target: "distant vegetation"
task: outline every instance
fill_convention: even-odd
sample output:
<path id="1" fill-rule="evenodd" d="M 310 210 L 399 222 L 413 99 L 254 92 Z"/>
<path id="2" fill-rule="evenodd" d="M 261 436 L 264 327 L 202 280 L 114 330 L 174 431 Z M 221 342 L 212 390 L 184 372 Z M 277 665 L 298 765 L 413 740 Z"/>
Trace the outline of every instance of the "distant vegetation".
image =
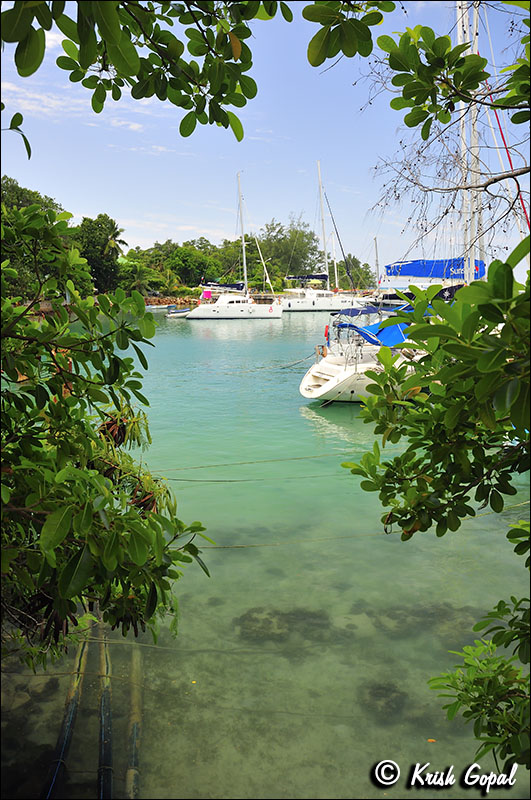
<path id="1" fill-rule="evenodd" d="M 144 250 L 137 248 L 126 250 L 128 243 L 121 237 L 124 232 L 108 214 L 100 213 L 94 220 L 85 216 L 79 226 L 69 226 L 64 240 L 79 250 L 81 256 L 87 260 L 92 280 L 79 287 L 82 294 L 111 291 L 121 287 L 128 295 L 133 289 L 145 295 L 155 291 L 168 296 L 179 296 L 185 287 L 195 287 L 206 281 L 234 282 L 242 279 L 242 251 L 240 239 L 225 240 L 218 246 L 203 237 L 178 244 L 170 239 Z M 292 216 L 287 225 L 273 219 L 260 230 L 256 237 L 275 291 L 281 292 L 287 284 L 284 277 L 323 271 L 324 260 L 317 236 L 306 223 Z M 8 208 L 28 206 L 34 204 L 59 212 L 63 210 L 60 204 L 36 191 L 23 188 L 13 178 L 2 176 L 2 201 Z M 338 263 L 339 284 L 342 289 L 352 288 L 365 289 L 375 286 L 376 277 L 371 267 L 352 255 L 347 255 L 347 270 L 344 260 Z M 264 286 L 263 269 L 254 235 L 245 235 L 249 287 L 259 289 Z M 15 293 L 26 296 L 29 279 L 27 264 L 17 264 L 19 278 Z M 334 266 L 329 265 L 332 276 Z"/>

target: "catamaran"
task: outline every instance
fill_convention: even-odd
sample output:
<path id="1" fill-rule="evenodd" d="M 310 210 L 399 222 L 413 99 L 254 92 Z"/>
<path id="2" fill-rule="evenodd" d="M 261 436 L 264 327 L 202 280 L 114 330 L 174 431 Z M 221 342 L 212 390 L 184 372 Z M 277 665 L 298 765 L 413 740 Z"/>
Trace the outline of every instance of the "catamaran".
<path id="1" fill-rule="evenodd" d="M 288 289 L 280 297 L 284 311 L 288 312 L 303 311 L 307 312 L 320 311 L 332 312 L 354 307 L 359 308 L 365 303 L 350 293 L 339 292 L 337 266 L 335 270 L 335 291 L 330 289 L 330 277 L 329 273 L 326 230 L 324 216 L 323 194 L 320 165 L 320 161 L 317 161 L 318 171 L 324 262 L 324 272 L 316 274 L 297 275 L 287 276 L 287 280 L 297 281 L 303 285 L 298 288 Z M 306 285 L 311 281 L 320 281 L 326 285 L 326 289 L 317 289 Z"/>
<path id="2" fill-rule="evenodd" d="M 248 287 L 246 253 L 243 217 L 243 210 L 241 190 L 240 173 L 237 173 L 240 216 L 243 272 L 243 292 L 222 292 L 217 299 L 213 302 L 210 290 L 204 290 L 199 305 L 187 314 L 187 320 L 202 319 L 281 319 L 283 310 L 281 303 L 277 298 L 270 303 L 258 303 L 251 297 Z M 265 274 L 273 295 L 273 290 L 259 246 L 258 249 Z"/>

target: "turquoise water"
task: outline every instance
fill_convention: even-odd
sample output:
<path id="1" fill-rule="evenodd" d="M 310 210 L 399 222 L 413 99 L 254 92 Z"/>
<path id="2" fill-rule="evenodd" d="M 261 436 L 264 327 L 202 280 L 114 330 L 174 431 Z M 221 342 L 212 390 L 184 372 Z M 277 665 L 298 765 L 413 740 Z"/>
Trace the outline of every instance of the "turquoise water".
<path id="1" fill-rule="evenodd" d="M 281 321 L 167 321 L 161 316 L 154 348 L 147 348 L 150 369 L 144 381 L 153 445 L 142 457 L 155 473 L 167 478 L 178 499 L 178 516 L 187 523 L 200 519 L 216 544 L 201 547 L 212 578 L 192 564 L 178 584 L 181 614 L 178 639 L 162 629 L 157 649 L 146 635 L 139 644 L 118 638 L 112 642 L 116 797 L 125 797 L 126 725 L 130 702 L 131 649 L 140 646 L 143 659 L 143 724 L 140 748 L 140 797 L 150 798 L 298 798 L 403 797 L 410 765 L 430 762 L 430 772 L 453 765 L 456 777 L 474 761 L 475 743 L 470 729 L 460 722 L 448 723 L 435 692 L 428 689 L 426 680 L 456 663 L 449 651 L 473 641 L 472 624 L 502 597 L 526 592 L 527 574 L 504 537 L 510 522 L 528 516 L 526 480 L 502 517 L 484 513 L 442 539 L 424 533 L 403 544 L 397 534 L 382 534 L 378 498 L 359 489 L 358 479 L 339 466 L 343 460 L 358 460 L 372 445 L 371 427 L 361 422 L 357 405 L 337 404 L 323 408 L 302 400 L 297 387 L 324 332 L 324 314 L 285 314 Z M 69 797 L 90 797 L 97 756 L 97 714 L 95 710 L 97 655 L 93 654 L 70 759 L 76 766 L 70 776 Z M 43 747 L 52 747 L 58 732 L 57 704 L 64 698 L 69 678 L 60 674 L 61 664 L 51 674 L 57 674 L 56 704 L 41 702 L 27 738 Z M 398 763 L 403 773 L 395 787 L 376 787 L 370 780 L 371 766 L 386 758 Z M 474 797 L 479 791 L 458 786 L 443 789 L 424 787 L 424 797 Z M 527 777 L 522 770 L 508 796 L 527 797 Z M 482 769 L 496 769 L 488 758 Z"/>

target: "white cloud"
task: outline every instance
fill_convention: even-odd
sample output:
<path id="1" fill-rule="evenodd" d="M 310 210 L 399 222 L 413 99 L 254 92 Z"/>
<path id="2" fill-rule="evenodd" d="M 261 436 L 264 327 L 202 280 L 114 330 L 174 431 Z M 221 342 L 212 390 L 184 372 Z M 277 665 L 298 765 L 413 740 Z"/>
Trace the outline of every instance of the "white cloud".
<path id="1" fill-rule="evenodd" d="M 144 126 L 139 123 L 113 118 L 110 121 L 111 126 L 116 127 L 127 127 L 128 130 L 138 132 L 144 130 Z"/>
<path id="2" fill-rule="evenodd" d="M 60 48 L 63 40 L 66 38 L 63 34 L 51 31 L 45 31 L 46 43 L 46 48 L 47 50 Z"/>

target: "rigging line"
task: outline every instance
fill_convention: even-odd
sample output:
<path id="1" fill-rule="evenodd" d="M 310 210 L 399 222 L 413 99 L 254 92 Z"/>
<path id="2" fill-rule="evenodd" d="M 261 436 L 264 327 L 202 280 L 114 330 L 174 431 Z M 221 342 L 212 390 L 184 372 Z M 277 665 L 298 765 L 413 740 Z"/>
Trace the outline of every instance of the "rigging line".
<path id="1" fill-rule="evenodd" d="M 214 549 L 236 549 L 266 547 L 275 547 L 294 544 L 300 544 L 346 540 L 366 538 L 370 538 L 378 536 L 395 536 L 401 534 L 401 530 L 387 532 L 382 530 L 381 532 L 355 534 L 337 537 L 324 537 L 268 543 L 245 544 L 229 545 L 201 545 L 201 550 Z M 486 516 L 499 512 L 489 511 L 474 515 L 476 517 L 469 517 L 465 522 L 475 518 Z M 531 501 L 527 500 L 520 503 L 505 507 L 504 511 L 527 504 Z"/>
<path id="2" fill-rule="evenodd" d="M 348 261 L 346 257 L 336 224 L 326 192 L 324 192 L 324 196 L 327 204 L 330 215 L 343 257 L 346 271 L 351 285 L 352 290 L 355 288 Z"/>
<path id="3" fill-rule="evenodd" d="M 314 358 L 316 354 L 312 353 L 304 358 L 294 362 L 288 364 L 282 365 L 278 365 L 267 367 L 255 367 L 254 369 L 241 371 L 244 373 L 252 373 L 258 371 L 266 371 L 280 369 L 286 369 L 296 365 L 302 363 L 310 358 Z"/>
<path id="4" fill-rule="evenodd" d="M 344 473 L 332 473 L 328 475 L 321 473 L 316 475 L 296 476 L 274 476 L 270 478 L 236 479 L 190 479 L 166 478 L 167 481 L 197 483 L 228 483 L 251 482 L 257 482 L 278 481 L 316 479 L 320 479 L 344 477 L 349 477 Z"/>
<path id="5" fill-rule="evenodd" d="M 267 463 L 307 460 L 316 459 L 326 457 L 341 457 L 345 455 L 340 452 L 335 452 L 331 453 L 325 453 L 318 455 L 295 457 L 289 457 L 248 461 L 234 462 L 230 462 L 219 464 L 213 464 L 174 468 L 155 470 L 153 472 L 165 472 L 185 471 L 201 469 L 206 469 L 218 467 L 226 467 Z"/>
<path id="6" fill-rule="evenodd" d="M 504 146 L 510 167 L 514 172 L 514 168 L 510 152 L 502 127 L 500 119 L 498 115 L 498 111 L 494 106 L 493 110 Z M 518 182 L 517 184 L 518 192 L 517 192 L 527 223 L 529 229 L 530 227 L 530 221 Z M 494 60 L 494 56 L 492 43 L 486 10 L 485 11 L 485 21 L 489 42 L 494 69 L 497 69 Z M 486 88 L 490 90 L 490 86 L 488 81 L 485 81 Z M 492 94 L 488 94 L 492 104 L 494 104 Z"/>

